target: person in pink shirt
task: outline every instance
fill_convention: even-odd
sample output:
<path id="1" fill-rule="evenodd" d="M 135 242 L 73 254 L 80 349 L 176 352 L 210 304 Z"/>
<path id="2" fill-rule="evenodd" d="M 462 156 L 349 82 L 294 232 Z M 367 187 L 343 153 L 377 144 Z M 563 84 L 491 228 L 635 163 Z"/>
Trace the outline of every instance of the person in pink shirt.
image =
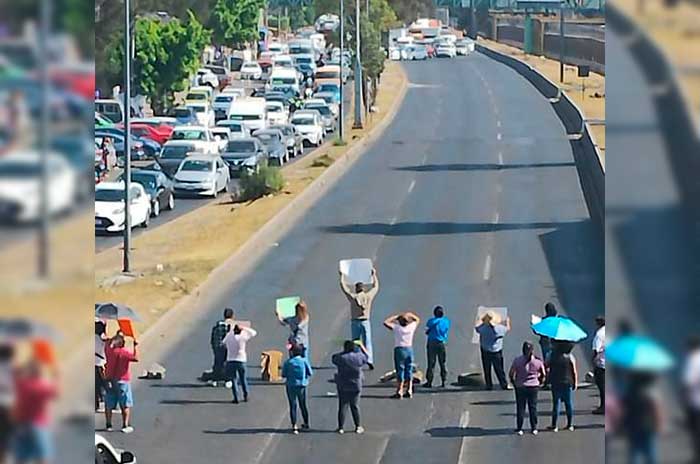
<path id="1" fill-rule="evenodd" d="M 16 464 L 32 463 L 43 464 L 49 463 L 53 457 L 53 451 L 51 429 L 50 403 L 58 396 L 57 375 L 55 371 L 50 377 L 43 374 L 41 365 L 35 361 L 31 361 L 26 365 L 18 370 L 15 377 L 15 402 L 13 418 L 15 424 L 14 445 L 13 450 Z"/>
<path id="2" fill-rule="evenodd" d="M 112 411 L 119 405 L 122 411 L 123 433 L 130 433 L 134 430 L 130 423 L 131 411 L 133 404 L 133 395 L 131 385 L 130 363 L 138 362 L 137 341 L 133 340 L 133 351 L 125 348 L 125 337 L 119 333 L 105 345 L 106 363 L 104 376 L 106 385 L 105 406 L 106 430 L 112 432 Z"/>
<path id="3" fill-rule="evenodd" d="M 516 405 L 516 434 L 523 435 L 523 425 L 526 405 L 529 413 L 530 424 L 533 435 L 538 435 L 537 400 L 538 390 L 543 383 L 546 376 L 545 365 L 541 360 L 534 356 L 534 348 L 532 343 L 525 341 L 522 347 L 522 355 L 514 359 L 509 371 L 509 375 L 511 382 L 515 387 Z"/>

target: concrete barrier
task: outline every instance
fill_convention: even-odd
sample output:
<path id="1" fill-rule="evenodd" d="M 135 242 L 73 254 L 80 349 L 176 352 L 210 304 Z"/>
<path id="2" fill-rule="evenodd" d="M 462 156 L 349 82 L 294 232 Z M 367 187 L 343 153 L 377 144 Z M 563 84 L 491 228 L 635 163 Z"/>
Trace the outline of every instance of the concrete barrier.
<path id="1" fill-rule="evenodd" d="M 476 49 L 481 53 L 512 68 L 530 82 L 544 97 L 548 99 L 564 127 L 569 138 L 588 210 L 590 216 L 602 234 L 605 221 L 605 174 L 599 153 L 583 114 L 571 99 L 555 84 L 528 64 L 510 56 L 496 51 L 477 43 Z"/>

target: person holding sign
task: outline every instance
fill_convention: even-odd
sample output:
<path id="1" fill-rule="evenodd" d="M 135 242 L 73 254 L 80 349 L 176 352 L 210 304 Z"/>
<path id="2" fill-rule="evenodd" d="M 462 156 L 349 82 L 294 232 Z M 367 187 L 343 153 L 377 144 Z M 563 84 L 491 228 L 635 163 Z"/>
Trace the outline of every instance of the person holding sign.
<path id="1" fill-rule="evenodd" d="M 491 368 L 493 367 L 501 387 L 504 391 L 508 389 L 508 382 L 505 374 L 503 356 L 502 352 L 503 348 L 503 339 L 505 335 L 510 329 L 510 318 L 506 316 L 505 325 L 501 324 L 496 315 L 493 311 L 488 311 L 480 319 L 480 324 L 475 327 L 475 331 L 479 334 L 481 355 L 484 374 L 484 378 L 487 390 L 492 390 L 493 386 L 491 374 Z"/>
<path id="2" fill-rule="evenodd" d="M 346 281 L 344 273 L 340 270 L 340 285 L 350 304 L 351 320 L 351 338 L 354 340 L 361 340 L 367 351 L 368 359 L 368 366 L 370 370 L 374 370 L 374 362 L 371 332 L 370 315 L 373 301 L 379 290 L 379 281 L 377 275 L 376 269 L 372 268 L 371 274 L 372 286 L 366 291 L 364 282 L 356 282 L 352 288 Z"/>
<path id="3" fill-rule="evenodd" d="M 394 360 L 397 382 L 397 392 L 391 397 L 396 399 L 405 398 L 411 398 L 413 391 L 413 374 L 412 370 L 413 360 L 413 347 L 412 349 L 413 338 L 417 327 L 420 322 L 420 318 L 412 312 L 406 312 L 387 318 L 383 323 L 386 328 L 393 331 L 395 341 L 394 356 Z"/>
<path id="4" fill-rule="evenodd" d="M 282 317 L 278 312 L 277 314 L 281 324 L 289 327 L 291 333 L 288 338 L 289 349 L 291 357 L 291 348 L 295 346 L 300 346 L 302 349 L 302 356 L 309 359 L 309 314 L 307 306 L 304 301 L 299 301 L 295 306 L 295 315 L 291 317 Z"/>

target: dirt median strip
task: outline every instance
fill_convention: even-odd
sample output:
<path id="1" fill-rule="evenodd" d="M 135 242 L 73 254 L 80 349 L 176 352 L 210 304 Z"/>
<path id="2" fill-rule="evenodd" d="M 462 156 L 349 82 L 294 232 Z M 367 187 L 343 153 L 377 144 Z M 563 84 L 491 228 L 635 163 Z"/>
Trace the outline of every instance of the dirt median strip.
<path id="1" fill-rule="evenodd" d="M 214 202 L 136 238 L 132 250 L 133 276 L 121 275 L 121 250 L 116 247 L 95 255 L 95 301 L 117 301 L 137 309 L 144 320 L 136 326 L 141 334 L 188 296 L 196 296 L 202 291 L 200 287 L 213 272 L 233 256 L 251 246 L 246 246 L 251 238 L 259 238 L 261 232 L 269 227 L 279 213 L 289 216 L 300 215 L 344 170 L 349 161 L 386 126 L 385 120 L 391 118 L 397 109 L 406 86 L 406 76 L 398 63 L 388 63 L 378 95 L 377 110 L 361 130 L 346 130 L 347 146 L 336 146 L 330 143 L 298 162 L 283 168 L 286 183 L 283 193 L 249 203 L 235 204 L 228 199 Z M 274 233 L 279 234 L 283 228 L 290 228 L 294 220 L 287 220 L 276 226 Z M 289 205 L 294 201 L 294 212 L 290 213 Z M 340 166 L 335 163 L 343 161 Z"/>

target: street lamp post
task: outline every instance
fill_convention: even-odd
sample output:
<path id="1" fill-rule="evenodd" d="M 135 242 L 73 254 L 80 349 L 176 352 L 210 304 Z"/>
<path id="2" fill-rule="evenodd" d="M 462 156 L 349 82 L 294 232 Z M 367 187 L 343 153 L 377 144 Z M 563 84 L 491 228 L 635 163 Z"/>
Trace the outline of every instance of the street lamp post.
<path id="1" fill-rule="evenodd" d="M 565 33 L 564 29 L 565 25 L 564 14 L 564 2 L 562 1 L 560 5 L 560 59 L 559 58 L 560 64 L 560 82 L 563 83 L 564 81 L 564 71 L 565 49 Z"/>
<path id="2" fill-rule="evenodd" d="M 339 114 L 339 138 L 342 143 L 344 140 L 344 88 L 343 81 L 344 61 L 343 57 L 344 47 L 344 0 L 340 0 L 340 66 L 339 85 L 340 91 Z"/>
<path id="3" fill-rule="evenodd" d="M 124 213 L 125 217 L 123 239 L 123 272 L 131 272 L 130 259 L 131 226 L 130 209 L 131 163 L 131 150 L 130 109 L 130 95 L 131 89 L 130 83 L 131 79 L 130 66 L 131 57 L 130 16 L 130 0 L 124 0 L 125 5 L 124 22 L 125 29 L 124 34 L 124 101 L 123 99 L 124 127 L 125 134 L 124 141 L 124 154 L 125 158 L 124 163 Z"/>
<path id="4" fill-rule="evenodd" d="M 362 72 L 360 58 L 360 40 L 361 42 L 360 33 L 360 4 L 359 0 L 356 0 L 356 53 L 354 77 L 355 83 L 355 99 L 354 118 L 353 129 L 360 129 L 363 127 L 362 120 L 362 97 L 361 93 L 362 89 Z"/>
<path id="5" fill-rule="evenodd" d="M 48 205 L 49 199 L 48 189 L 49 177 L 48 167 L 49 133 L 49 115 L 50 105 L 46 103 L 41 108 L 39 138 L 40 142 L 40 174 L 41 178 L 39 195 L 40 213 L 40 222 L 38 238 L 38 273 L 41 278 L 47 278 L 50 272 L 49 255 L 49 209 Z M 44 58 L 40 60 L 41 95 L 43 102 L 49 102 L 48 51 L 48 46 L 51 16 L 51 6 L 49 0 L 43 0 L 40 5 L 40 30 L 42 47 Z"/>

